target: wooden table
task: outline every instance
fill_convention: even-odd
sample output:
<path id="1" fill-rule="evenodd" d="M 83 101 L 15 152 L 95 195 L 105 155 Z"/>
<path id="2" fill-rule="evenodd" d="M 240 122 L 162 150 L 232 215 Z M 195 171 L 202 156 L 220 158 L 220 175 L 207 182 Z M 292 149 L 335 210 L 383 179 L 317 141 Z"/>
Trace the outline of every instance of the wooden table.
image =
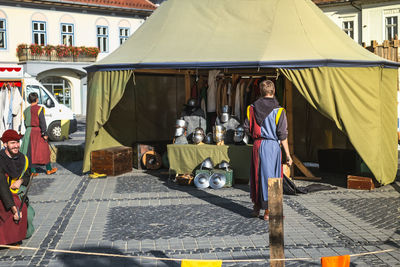
<path id="1" fill-rule="evenodd" d="M 231 167 L 233 170 L 233 177 L 235 181 L 242 183 L 249 182 L 252 145 L 224 145 L 220 146 L 203 144 L 204 145 L 194 145 L 188 144 L 182 145 L 172 144 L 167 146 L 167 148 L 170 170 L 178 174 L 193 173 L 207 157 L 210 157 L 215 166 L 223 160 L 230 162 Z"/>

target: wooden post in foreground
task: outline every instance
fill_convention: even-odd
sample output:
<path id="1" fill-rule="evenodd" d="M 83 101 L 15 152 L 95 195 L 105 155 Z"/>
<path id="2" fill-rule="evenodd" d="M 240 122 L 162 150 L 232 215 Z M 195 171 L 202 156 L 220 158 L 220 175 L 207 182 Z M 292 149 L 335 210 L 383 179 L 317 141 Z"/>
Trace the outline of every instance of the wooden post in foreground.
<path id="1" fill-rule="evenodd" d="M 283 192 L 282 183 L 282 178 L 268 178 L 268 198 L 269 220 L 269 230 L 270 252 L 270 267 L 280 267 L 285 266 L 285 261 L 273 261 L 273 259 L 284 259 L 284 240 L 283 217 L 283 200 L 282 196 Z"/>

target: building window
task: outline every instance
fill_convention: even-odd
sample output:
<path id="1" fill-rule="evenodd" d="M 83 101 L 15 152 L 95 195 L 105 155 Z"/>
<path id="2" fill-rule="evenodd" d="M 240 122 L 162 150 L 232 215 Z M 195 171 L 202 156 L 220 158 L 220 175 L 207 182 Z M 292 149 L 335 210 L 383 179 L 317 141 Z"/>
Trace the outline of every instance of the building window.
<path id="1" fill-rule="evenodd" d="M 97 42 L 100 52 L 108 52 L 108 27 L 106 26 L 97 26 Z"/>
<path id="2" fill-rule="evenodd" d="M 353 39 L 354 39 L 354 21 L 343 21 L 342 28 L 345 33 Z"/>
<path id="3" fill-rule="evenodd" d="M 386 17 L 386 40 L 393 40 L 398 33 L 398 18 L 397 16 L 393 16 L 391 17 Z"/>
<path id="4" fill-rule="evenodd" d="M 4 19 L 0 19 L 0 49 L 6 49 L 6 20 Z"/>
<path id="5" fill-rule="evenodd" d="M 119 29 L 119 33 L 120 45 L 122 44 L 128 39 L 130 30 L 129 28 L 121 27 Z"/>
<path id="6" fill-rule="evenodd" d="M 40 82 L 45 88 L 54 95 L 59 103 L 63 104 L 68 107 L 71 108 L 71 91 L 72 87 L 70 82 L 62 77 L 61 77 L 52 76 L 41 79 Z"/>
<path id="7" fill-rule="evenodd" d="M 35 44 L 42 45 L 46 45 L 46 22 L 38 21 L 34 21 L 32 22 L 33 26 L 33 43 Z"/>
<path id="8" fill-rule="evenodd" d="M 61 44 L 64 45 L 69 46 L 73 46 L 74 44 L 74 25 L 72 24 L 66 24 L 62 23 L 61 26 Z"/>

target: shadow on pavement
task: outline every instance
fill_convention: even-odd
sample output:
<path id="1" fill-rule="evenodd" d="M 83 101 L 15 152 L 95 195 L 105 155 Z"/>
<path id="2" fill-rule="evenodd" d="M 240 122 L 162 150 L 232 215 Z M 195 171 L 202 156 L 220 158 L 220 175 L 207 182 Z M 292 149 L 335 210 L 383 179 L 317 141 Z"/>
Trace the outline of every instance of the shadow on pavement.
<path id="1" fill-rule="evenodd" d="M 168 178 L 168 174 L 162 174 L 163 171 L 165 172 L 165 170 L 160 171 L 146 171 L 145 173 L 159 178 L 162 183 L 167 187 L 173 190 L 176 190 L 187 193 L 194 197 L 199 198 L 209 203 L 219 207 L 223 208 L 239 215 L 246 218 L 251 218 L 251 212 L 253 210 L 234 202 L 227 198 L 222 197 L 208 192 L 207 191 L 212 189 L 201 190 L 197 189 L 193 186 L 185 186 L 179 185 L 175 183 Z M 224 190 L 223 188 L 219 190 Z"/>
<path id="2" fill-rule="evenodd" d="M 79 176 L 83 175 L 82 174 L 83 161 L 73 161 L 71 162 L 57 162 L 57 164 L 61 166 L 75 175 Z"/>
<path id="3" fill-rule="evenodd" d="M 147 267 L 151 264 L 157 266 L 158 264 L 156 260 L 148 259 L 142 259 L 142 263 L 138 257 L 137 259 L 131 258 L 124 258 L 108 256 L 88 255 L 73 254 L 67 253 L 61 253 L 63 254 L 58 254 L 57 259 L 62 262 L 63 266 L 74 267 L 98 267 L 121 266 L 127 266 L 131 267 L 138 266 L 143 266 L 145 263 Z M 114 254 L 121 255 L 126 255 L 120 250 L 115 248 L 107 247 L 80 247 L 73 250 L 76 251 L 94 253 Z M 178 267 L 180 266 L 180 261 L 160 260 L 158 261 L 163 263 L 163 266 Z M 148 251 L 153 257 L 162 258 L 168 258 L 164 252 L 156 250 Z M 150 255 L 147 257 L 151 257 Z"/>
<path id="4" fill-rule="evenodd" d="M 164 252 L 157 250 L 153 250 L 148 252 L 155 256 L 153 257 L 162 258 L 168 258 Z M 181 266 L 180 261 L 168 261 L 170 260 L 165 261 L 159 260 L 162 262 L 167 266 L 172 267 L 177 267 Z"/>
<path id="5" fill-rule="evenodd" d="M 394 189 L 395 190 L 399 193 L 400 193 L 400 186 L 399 185 L 396 181 L 394 182 L 391 184 L 390 184 Z"/>
<path id="6" fill-rule="evenodd" d="M 64 266 L 75 267 L 98 267 L 121 266 L 141 266 L 139 260 L 134 259 L 130 258 L 122 258 L 105 256 L 72 254 L 68 253 L 61 253 L 63 254 L 58 254 L 57 258 L 62 262 Z M 74 251 L 89 252 L 101 253 L 112 254 L 124 255 L 123 252 L 117 249 L 109 247 L 80 247 L 74 249 Z"/>

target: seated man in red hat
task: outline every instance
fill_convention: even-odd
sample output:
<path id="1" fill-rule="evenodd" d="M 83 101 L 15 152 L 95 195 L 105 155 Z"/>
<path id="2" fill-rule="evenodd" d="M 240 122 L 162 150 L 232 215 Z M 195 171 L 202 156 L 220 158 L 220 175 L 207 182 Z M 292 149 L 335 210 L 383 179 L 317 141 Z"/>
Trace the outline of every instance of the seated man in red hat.
<path id="1" fill-rule="evenodd" d="M 21 205 L 21 201 L 18 193 L 22 185 L 26 186 L 29 181 L 29 163 L 28 158 L 19 151 L 20 147 L 19 141 L 21 137 L 15 130 L 7 130 L 2 135 L 1 140 L 6 148 L 1 150 L 0 151 L 0 233 L 0 244 L 16 244 L 26 238 L 27 234 L 27 204 Z"/>

